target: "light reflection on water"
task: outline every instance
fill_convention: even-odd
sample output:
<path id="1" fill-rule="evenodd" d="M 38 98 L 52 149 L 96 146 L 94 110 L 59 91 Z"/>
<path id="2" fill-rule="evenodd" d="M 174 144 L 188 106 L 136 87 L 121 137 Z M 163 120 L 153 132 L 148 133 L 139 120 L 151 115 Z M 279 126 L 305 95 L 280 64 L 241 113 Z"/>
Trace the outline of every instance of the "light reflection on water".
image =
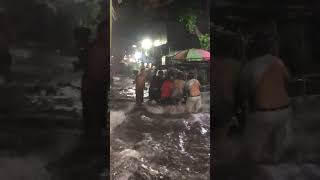
<path id="1" fill-rule="evenodd" d="M 140 180 L 163 179 L 173 180 L 180 179 L 186 179 L 190 180 L 194 179 L 201 180 L 210 179 L 209 175 L 210 145 L 210 115 L 207 113 L 202 113 L 177 117 L 169 117 L 162 114 L 151 114 L 147 112 L 145 108 L 133 109 L 125 112 L 125 120 L 121 120 L 111 116 L 111 121 L 119 121 L 123 122 L 112 130 L 111 140 L 111 179 L 116 180 Z M 129 103 L 125 101 L 113 101 L 111 107 L 123 107 Z M 113 97 L 121 98 L 123 96 L 128 97 L 128 94 L 119 94 Z M 131 91 L 125 90 L 121 92 L 129 92 Z"/>

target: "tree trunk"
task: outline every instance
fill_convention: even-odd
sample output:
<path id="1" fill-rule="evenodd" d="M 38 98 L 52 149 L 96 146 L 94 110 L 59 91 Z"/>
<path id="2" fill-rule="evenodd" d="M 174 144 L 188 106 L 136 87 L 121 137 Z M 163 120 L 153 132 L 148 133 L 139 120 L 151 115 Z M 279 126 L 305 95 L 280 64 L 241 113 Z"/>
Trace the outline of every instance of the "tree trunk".
<path id="1" fill-rule="evenodd" d="M 193 33 L 199 38 L 203 35 L 197 26 L 195 26 L 195 29 Z"/>

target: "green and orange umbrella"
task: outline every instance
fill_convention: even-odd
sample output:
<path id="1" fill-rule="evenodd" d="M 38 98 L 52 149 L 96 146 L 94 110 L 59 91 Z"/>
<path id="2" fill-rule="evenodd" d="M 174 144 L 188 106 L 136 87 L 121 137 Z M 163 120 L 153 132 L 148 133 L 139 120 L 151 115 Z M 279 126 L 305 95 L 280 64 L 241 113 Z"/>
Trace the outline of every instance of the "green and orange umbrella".
<path id="1" fill-rule="evenodd" d="M 200 49 L 189 49 L 185 50 L 179 51 L 172 57 L 173 60 L 186 61 L 210 61 L 210 52 Z"/>

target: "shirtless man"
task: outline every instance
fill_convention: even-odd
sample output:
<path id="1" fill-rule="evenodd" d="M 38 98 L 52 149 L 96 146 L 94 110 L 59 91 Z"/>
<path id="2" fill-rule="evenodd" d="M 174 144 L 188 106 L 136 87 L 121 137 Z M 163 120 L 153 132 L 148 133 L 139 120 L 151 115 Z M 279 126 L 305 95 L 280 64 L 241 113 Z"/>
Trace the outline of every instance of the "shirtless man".
<path id="1" fill-rule="evenodd" d="M 186 106 L 187 112 L 192 113 L 198 113 L 202 105 L 201 97 L 201 93 L 200 88 L 201 90 L 201 85 L 199 81 L 195 78 L 195 74 L 191 73 L 188 76 L 188 80 L 185 84 L 185 88 L 187 93 L 187 97 Z"/>
<path id="2" fill-rule="evenodd" d="M 283 154 L 289 142 L 290 121 L 291 109 L 288 95 L 286 87 L 289 78 L 289 74 L 287 69 L 280 58 L 276 57 L 274 52 L 276 52 L 274 38 L 269 35 L 263 34 L 261 33 L 256 35 L 253 42 L 249 47 L 251 52 L 251 60 L 243 69 L 241 84 L 241 89 L 243 100 L 243 106 L 247 111 L 245 134 L 244 133 L 248 149 L 248 153 L 251 160 L 255 162 L 275 162 L 279 160 Z"/>

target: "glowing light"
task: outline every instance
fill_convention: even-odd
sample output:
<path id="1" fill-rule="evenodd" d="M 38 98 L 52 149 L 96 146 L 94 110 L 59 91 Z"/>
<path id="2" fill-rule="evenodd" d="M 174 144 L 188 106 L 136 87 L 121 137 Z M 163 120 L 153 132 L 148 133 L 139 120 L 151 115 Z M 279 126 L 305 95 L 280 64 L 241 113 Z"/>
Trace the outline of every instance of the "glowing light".
<path id="1" fill-rule="evenodd" d="M 129 62 L 135 62 L 137 61 L 133 58 L 129 58 Z"/>
<path id="2" fill-rule="evenodd" d="M 136 45 L 132 45 L 133 49 L 134 48 L 138 47 Z"/>
<path id="3" fill-rule="evenodd" d="M 155 40 L 153 43 L 154 46 L 156 47 L 161 45 L 163 43 L 159 40 Z"/>
<path id="4" fill-rule="evenodd" d="M 151 40 L 152 39 L 144 39 L 141 43 L 143 49 L 147 50 L 151 48 L 153 44 Z"/>
<path id="5" fill-rule="evenodd" d="M 137 51 L 138 52 L 135 52 L 134 56 L 136 60 L 137 58 L 137 60 L 141 58 L 142 54 L 142 53 Z"/>
<path id="6" fill-rule="evenodd" d="M 162 63 L 160 64 L 165 65 L 166 60 L 166 56 L 162 56 L 161 61 Z"/>

